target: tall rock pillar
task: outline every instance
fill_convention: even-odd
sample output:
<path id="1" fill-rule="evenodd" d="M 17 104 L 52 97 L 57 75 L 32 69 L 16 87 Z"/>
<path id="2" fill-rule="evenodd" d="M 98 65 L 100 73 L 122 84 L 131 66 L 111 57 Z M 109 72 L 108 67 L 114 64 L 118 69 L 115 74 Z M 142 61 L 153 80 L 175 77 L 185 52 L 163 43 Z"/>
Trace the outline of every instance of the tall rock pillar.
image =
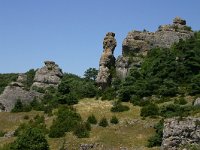
<path id="1" fill-rule="evenodd" d="M 100 59 L 99 66 L 99 71 L 96 80 L 97 83 L 101 89 L 104 89 L 111 84 L 112 73 L 111 73 L 115 68 L 115 58 L 113 54 L 114 52 L 114 50 L 117 44 L 115 37 L 115 33 L 111 32 L 108 32 L 105 37 L 103 43 L 103 53 Z"/>

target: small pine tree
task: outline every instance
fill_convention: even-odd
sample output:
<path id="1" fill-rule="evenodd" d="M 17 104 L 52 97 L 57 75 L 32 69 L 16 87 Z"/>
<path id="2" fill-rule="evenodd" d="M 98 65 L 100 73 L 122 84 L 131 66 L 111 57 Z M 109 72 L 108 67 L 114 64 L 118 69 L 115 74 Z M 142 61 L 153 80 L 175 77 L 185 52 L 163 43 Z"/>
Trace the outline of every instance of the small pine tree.
<path id="1" fill-rule="evenodd" d="M 87 128 L 86 123 L 81 123 L 78 125 L 77 126 L 74 131 L 74 135 L 75 135 L 79 138 L 88 138 L 89 136 L 89 132 Z"/>
<path id="2" fill-rule="evenodd" d="M 114 124 L 118 124 L 119 122 L 118 118 L 116 116 L 112 116 L 111 121 L 110 119 L 110 123 Z"/>
<path id="3" fill-rule="evenodd" d="M 104 117 L 100 120 L 99 125 L 99 126 L 106 127 L 108 126 L 108 122 L 106 118 Z"/>
<path id="4" fill-rule="evenodd" d="M 89 122 L 91 124 L 97 124 L 97 120 L 95 116 L 93 114 L 89 116 L 87 120 L 87 122 Z"/>

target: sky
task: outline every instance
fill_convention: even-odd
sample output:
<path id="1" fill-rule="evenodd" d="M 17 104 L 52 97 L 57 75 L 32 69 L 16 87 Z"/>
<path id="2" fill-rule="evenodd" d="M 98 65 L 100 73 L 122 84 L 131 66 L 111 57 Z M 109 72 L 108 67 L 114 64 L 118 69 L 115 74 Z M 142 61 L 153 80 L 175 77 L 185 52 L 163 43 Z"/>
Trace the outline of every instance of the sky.
<path id="1" fill-rule="evenodd" d="M 32 69 L 42 68 L 44 60 L 51 60 L 56 62 L 64 72 L 76 74 L 82 76 L 87 69 L 91 67 L 99 69 L 99 60 L 103 51 L 103 40 L 107 32 L 113 32 L 116 34 L 117 46 L 114 53 L 116 57 L 122 54 L 122 43 L 128 32 L 134 30 L 141 30 L 145 29 L 149 31 L 156 31 L 159 25 L 172 23 L 174 17 L 179 16 L 186 20 L 188 25 L 192 27 L 193 30 L 200 30 L 200 0 L 114 0 L 0 0 L 0 73 L 22 73 Z"/>

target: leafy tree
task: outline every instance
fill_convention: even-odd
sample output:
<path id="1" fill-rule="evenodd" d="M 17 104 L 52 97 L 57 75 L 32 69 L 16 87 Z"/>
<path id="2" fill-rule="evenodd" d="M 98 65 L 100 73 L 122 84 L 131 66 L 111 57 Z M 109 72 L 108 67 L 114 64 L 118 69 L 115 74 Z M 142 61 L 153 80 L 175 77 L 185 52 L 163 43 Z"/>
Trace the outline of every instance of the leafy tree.
<path id="1" fill-rule="evenodd" d="M 159 107 L 155 104 L 150 103 L 150 104 L 143 107 L 142 107 L 140 116 L 141 115 L 143 117 L 151 116 L 152 117 L 159 115 Z"/>
<path id="2" fill-rule="evenodd" d="M 34 79 L 36 71 L 33 69 L 31 69 L 25 73 L 27 75 L 27 79 L 25 83 L 24 83 L 26 88 L 29 90 L 34 81 Z"/>
<path id="3" fill-rule="evenodd" d="M 19 135 L 16 140 L 11 146 L 11 150 L 49 150 L 49 146 L 47 140 L 46 141 L 45 136 L 41 130 L 37 128 L 35 128 L 29 127 L 25 129 L 22 134 Z"/>
<path id="4" fill-rule="evenodd" d="M 4 89 L 7 85 L 13 81 L 16 81 L 18 76 L 18 74 L 11 73 L 9 74 L 0 74 L 0 95 L 4 90 Z"/>
<path id="5" fill-rule="evenodd" d="M 90 68 L 86 70 L 84 74 L 85 79 L 91 80 L 95 81 L 98 73 L 98 69 L 97 71 L 96 68 Z"/>

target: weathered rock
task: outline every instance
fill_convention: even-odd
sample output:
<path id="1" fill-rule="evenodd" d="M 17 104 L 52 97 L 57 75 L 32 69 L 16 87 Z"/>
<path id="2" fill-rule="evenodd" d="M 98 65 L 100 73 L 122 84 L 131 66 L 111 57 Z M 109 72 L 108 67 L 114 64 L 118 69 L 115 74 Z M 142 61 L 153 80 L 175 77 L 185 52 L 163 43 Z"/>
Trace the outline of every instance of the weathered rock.
<path id="1" fill-rule="evenodd" d="M 129 60 L 129 57 L 125 57 L 119 56 L 116 61 L 116 72 L 119 78 L 123 79 L 124 78 L 127 76 L 129 69 L 131 64 Z"/>
<path id="2" fill-rule="evenodd" d="M 126 74 L 130 68 L 130 67 L 134 66 L 138 69 L 140 67 L 144 57 L 145 57 L 150 49 L 158 47 L 165 48 L 170 48 L 174 43 L 179 42 L 180 39 L 186 40 L 194 35 L 194 32 L 189 30 L 191 29 L 186 25 L 186 21 L 180 18 L 181 17 L 177 17 L 173 20 L 173 24 L 169 25 L 165 25 L 159 26 L 158 30 L 156 32 L 140 31 L 135 31 L 129 32 L 127 36 L 124 40 L 122 46 L 122 56 L 118 57 L 116 67 L 116 69 L 119 77 L 122 74 Z M 132 61 L 130 65 L 130 62 L 128 58 L 123 59 L 123 57 L 128 57 L 135 61 Z M 128 67 L 124 64 L 129 64 Z"/>
<path id="3" fill-rule="evenodd" d="M 51 86 L 53 87 L 57 87 L 60 82 L 63 75 L 62 71 L 55 62 L 51 61 L 45 61 L 45 66 L 40 69 L 37 70 L 34 78 L 34 82 L 32 86 L 32 89 L 34 89 L 34 87 L 39 88 L 44 88 L 44 89 Z"/>
<path id="4" fill-rule="evenodd" d="M 40 95 L 40 94 L 34 91 L 28 91 L 24 89 L 24 86 L 22 82 L 26 79 L 24 77 L 22 81 L 22 75 L 20 74 L 17 81 L 19 82 L 13 82 L 11 83 L 5 88 L 3 92 L 0 96 L 0 111 L 4 111 L 8 112 L 12 110 L 14 107 L 14 106 L 18 99 L 24 104 L 27 104 L 31 102 L 35 97 L 39 97 Z"/>
<path id="5" fill-rule="evenodd" d="M 200 106 L 200 97 L 199 97 L 195 100 L 194 105 L 195 106 Z"/>
<path id="6" fill-rule="evenodd" d="M 161 149 L 162 150 L 176 150 L 181 146 L 191 144 L 200 145 L 200 118 L 196 118 L 188 117 L 189 118 L 185 118 L 182 120 L 177 119 L 179 118 L 166 119 L 164 123 L 163 138 Z"/>
<path id="7" fill-rule="evenodd" d="M 7 138 L 14 137 L 15 131 L 10 131 L 6 133 L 5 133 L 4 137 Z"/>
<path id="8" fill-rule="evenodd" d="M 117 44 L 115 37 L 115 33 L 111 32 L 108 32 L 105 37 L 103 43 L 103 49 L 104 47 L 103 53 L 100 59 L 99 66 L 99 71 L 97 76 L 96 81 L 99 86 L 104 89 L 107 86 L 111 83 L 111 69 L 114 68 L 115 68 L 115 58 L 113 54 L 115 48 Z"/>

